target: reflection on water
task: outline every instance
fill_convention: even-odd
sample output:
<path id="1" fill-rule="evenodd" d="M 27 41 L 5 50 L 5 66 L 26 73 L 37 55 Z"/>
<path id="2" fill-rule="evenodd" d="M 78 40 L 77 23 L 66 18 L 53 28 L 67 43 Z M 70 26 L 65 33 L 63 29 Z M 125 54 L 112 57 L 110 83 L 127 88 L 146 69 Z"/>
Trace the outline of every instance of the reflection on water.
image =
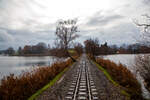
<path id="1" fill-rule="evenodd" d="M 28 62 L 23 65 L 28 66 L 34 65 L 32 66 L 38 66 L 47 65 L 47 62 L 41 61 L 37 62 Z"/>
<path id="2" fill-rule="evenodd" d="M 119 54 L 117 55 L 110 55 L 104 56 L 103 55 L 104 59 L 108 59 L 118 64 L 120 63 L 126 65 L 127 67 L 127 68 L 131 70 L 131 72 L 135 73 L 134 64 L 135 63 L 134 59 L 136 55 L 132 54 Z"/>
<path id="3" fill-rule="evenodd" d="M 135 57 L 138 55 L 130 54 L 119 54 L 117 55 L 111 55 L 103 56 L 104 59 L 108 59 L 116 63 L 121 63 L 127 66 L 128 69 L 134 74 L 135 74 L 138 80 L 141 84 L 143 93 L 143 96 L 147 98 L 150 98 L 150 94 L 146 89 L 144 86 L 143 82 L 143 78 L 138 74 L 140 73 L 136 73 L 136 70 L 134 66 L 135 64 Z"/>
<path id="4" fill-rule="evenodd" d="M 55 62 L 56 61 L 60 61 L 58 60 L 62 61 L 64 59 L 58 59 L 60 58 L 45 56 L 47 57 L 19 57 L 13 56 L 15 57 L 5 56 L 0 56 L 0 79 L 4 76 L 9 75 L 11 73 L 15 73 L 13 74 L 18 75 L 24 70 L 31 70 L 32 67 L 43 66 L 48 66 Z"/>

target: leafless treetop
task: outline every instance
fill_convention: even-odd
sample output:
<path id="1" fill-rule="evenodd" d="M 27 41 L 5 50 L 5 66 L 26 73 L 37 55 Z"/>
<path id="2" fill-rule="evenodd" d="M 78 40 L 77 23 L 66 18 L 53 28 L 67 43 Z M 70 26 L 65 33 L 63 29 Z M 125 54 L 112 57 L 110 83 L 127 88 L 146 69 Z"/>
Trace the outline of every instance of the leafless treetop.
<path id="1" fill-rule="evenodd" d="M 57 37 L 65 48 L 68 48 L 69 44 L 79 36 L 79 35 L 76 34 L 77 30 L 77 23 L 76 25 L 77 21 L 78 20 L 61 20 L 60 22 L 59 20 L 56 30 L 56 35 Z"/>
<path id="2" fill-rule="evenodd" d="M 143 30 L 141 38 L 141 41 L 140 42 L 147 45 L 150 45 L 150 16 L 147 14 L 143 14 L 145 15 L 141 15 L 145 18 L 144 19 L 143 18 L 144 22 L 141 22 L 141 20 L 134 20 L 134 23 L 138 26 L 142 28 Z"/>

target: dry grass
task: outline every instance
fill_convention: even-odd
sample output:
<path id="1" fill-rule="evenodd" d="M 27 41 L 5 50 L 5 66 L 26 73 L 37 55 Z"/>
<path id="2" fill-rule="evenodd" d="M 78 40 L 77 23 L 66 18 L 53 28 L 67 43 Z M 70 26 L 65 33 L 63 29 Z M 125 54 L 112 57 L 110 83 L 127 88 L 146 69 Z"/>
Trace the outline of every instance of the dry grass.
<path id="1" fill-rule="evenodd" d="M 8 76 L 3 78 L 1 82 L 0 89 L 0 100 L 25 100 L 33 94 L 38 90 L 48 83 L 50 81 L 58 74 L 65 69 L 65 68 L 70 66 L 71 63 L 72 65 L 72 60 L 70 59 L 64 62 L 59 62 L 55 63 L 49 67 L 44 67 L 38 68 L 34 70 L 31 72 L 26 72 L 19 76 L 17 76 L 17 77 L 12 74 Z"/>
<path id="2" fill-rule="evenodd" d="M 132 95 L 130 96 L 135 99 L 136 98 L 142 97 L 141 96 L 141 86 L 135 77 L 127 68 L 127 67 L 121 64 L 117 64 L 109 60 L 105 60 L 101 58 L 97 58 L 96 61 L 97 63 L 101 65 L 104 69 L 106 69 L 111 76 L 112 76 L 113 80 L 117 81 L 121 86 L 126 87 L 128 93 Z"/>

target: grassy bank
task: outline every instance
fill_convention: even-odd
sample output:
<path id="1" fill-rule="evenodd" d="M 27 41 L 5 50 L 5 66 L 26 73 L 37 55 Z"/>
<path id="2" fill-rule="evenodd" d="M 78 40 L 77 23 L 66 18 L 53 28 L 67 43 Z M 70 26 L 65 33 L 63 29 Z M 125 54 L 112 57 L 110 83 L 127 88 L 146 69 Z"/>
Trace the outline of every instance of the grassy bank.
<path id="1" fill-rule="evenodd" d="M 44 67 L 38 68 L 34 70 L 31 72 L 26 72 L 19 76 L 15 76 L 12 74 L 8 76 L 3 78 L 1 82 L 0 89 L 0 100 L 27 100 L 30 96 L 38 91 L 39 93 L 46 89 L 47 87 L 52 85 L 58 79 L 59 75 L 61 75 L 60 73 L 70 66 L 73 63 L 71 59 L 66 60 L 68 61 L 62 62 L 57 62 L 52 65 L 48 67 Z M 46 85 L 47 83 L 48 85 L 42 89 L 41 88 Z M 38 95 L 36 94 L 35 94 L 36 96 Z M 39 90 L 40 89 L 42 90 Z"/>
<path id="2" fill-rule="evenodd" d="M 141 87 L 140 83 L 139 83 L 135 77 L 127 68 L 127 67 L 121 64 L 116 64 L 113 62 L 109 60 L 105 60 L 101 58 L 97 58 L 95 62 L 98 68 L 102 71 L 103 71 L 106 76 L 113 84 L 117 86 L 118 85 L 122 85 L 120 86 L 125 87 L 123 88 L 125 89 L 120 92 L 126 95 L 132 100 L 144 100 L 141 95 L 142 94 Z"/>
<path id="3" fill-rule="evenodd" d="M 59 80 L 64 73 L 64 72 L 68 70 L 68 68 L 66 68 L 60 73 L 51 81 L 42 88 L 40 89 L 29 98 L 27 99 L 30 100 L 35 100 L 37 96 L 38 96 L 44 91 L 48 88 L 49 88 L 53 85 L 54 85 L 57 80 Z"/>

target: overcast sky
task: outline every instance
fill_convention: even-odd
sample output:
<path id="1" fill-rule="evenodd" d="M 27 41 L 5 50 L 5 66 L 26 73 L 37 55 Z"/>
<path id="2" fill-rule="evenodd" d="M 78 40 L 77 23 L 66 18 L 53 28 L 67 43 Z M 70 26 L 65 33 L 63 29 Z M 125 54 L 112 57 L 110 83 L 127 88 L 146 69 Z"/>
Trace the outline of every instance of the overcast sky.
<path id="1" fill-rule="evenodd" d="M 0 50 L 8 48 L 10 46 L 14 47 L 23 46 L 27 44 L 33 45 L 39 42 L 43 42 L 48 43 L 52 45 L 54 40 L 56 38 L 54 34 L 56 27 L 56 22 L 60 19 L 71 19 L 78 18 L 78 22 L 80 38 L 77 39 L 78 42 L 82 42 L 90 37 L 94 38 L 97 37 L 101 43 L 108 42 L 108 44 L 118 44 L 127 43 L 125 44 L 135 43 L 135 38 L 139 38 L 140 31 L 133 22 L 133 19 L 138 19 L 141 15 L 146 14 L 150 14 L 150 0 L 0 0 Z"/>

